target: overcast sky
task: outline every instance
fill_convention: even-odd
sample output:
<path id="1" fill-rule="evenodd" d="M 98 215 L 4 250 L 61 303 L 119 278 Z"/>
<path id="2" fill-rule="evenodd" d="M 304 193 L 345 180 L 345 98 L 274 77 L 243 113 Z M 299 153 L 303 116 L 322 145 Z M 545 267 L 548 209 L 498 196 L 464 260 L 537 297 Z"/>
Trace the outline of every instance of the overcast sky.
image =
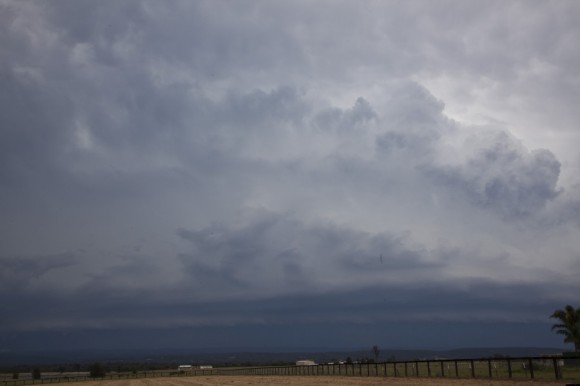
<path id="1" fill-rule="evenodd" d="M 140 339 L 155 330 L 155 345 L 225 347 L 229 345 L 265 347 L 321 346 L 444 347 L 528 345 L 563 346 L 561 338 L 550 332 L 549 315 L 557 308 L 580 302 L 580 2 L 572 1 L 82 1 L 0 1 L 0 345 L 12 350 L 34 344 L 32 336 L 92 336 L 78 345 L 145 345 Z"/>

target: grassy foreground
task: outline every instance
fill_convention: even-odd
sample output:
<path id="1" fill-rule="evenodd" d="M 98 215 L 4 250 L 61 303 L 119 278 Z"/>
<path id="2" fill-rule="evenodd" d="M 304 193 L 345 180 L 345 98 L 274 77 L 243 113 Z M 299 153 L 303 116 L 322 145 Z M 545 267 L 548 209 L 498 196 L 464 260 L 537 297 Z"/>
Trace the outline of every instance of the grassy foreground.
<path id="1" fill-rule="evenodd" d="M 71 383 L 62 383 L 57 385 L 109 386 L 206 386 L 229 385 L 234 386 L 267 385 L 308 386 L 326 385 L 331 386 L 379 385 L 410 386 L 441 386 L 445 385 L 458 386 L 462 385 L 471 386 L 544 386 L 566 385 L 566 381 L 546 381 L 512 380 L 468 379 L 394 378 L 337 377 L 331 376 L 318 377 L 308 376 L 198 376 L 196 377 L 174 378 L 166 378 L 88 381 Z"/>

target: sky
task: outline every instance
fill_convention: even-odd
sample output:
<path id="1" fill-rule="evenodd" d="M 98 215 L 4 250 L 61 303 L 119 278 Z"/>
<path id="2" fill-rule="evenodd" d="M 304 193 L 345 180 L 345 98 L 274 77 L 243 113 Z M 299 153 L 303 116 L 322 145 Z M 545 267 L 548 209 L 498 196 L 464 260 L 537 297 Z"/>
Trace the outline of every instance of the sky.
<path id="1" fill-rule="evenodd" d="M 569 304 L 580 305 L 580 1 L 414 1 L 115 1 L 62 0 L 50 2 L 0 0 L 0 350 L 65 348 L 166 347 L 195 348 L 351 347 L 448 348 L 484 346 L 535 346 L 566 347 L 551 330 L 550 313 Z"/>

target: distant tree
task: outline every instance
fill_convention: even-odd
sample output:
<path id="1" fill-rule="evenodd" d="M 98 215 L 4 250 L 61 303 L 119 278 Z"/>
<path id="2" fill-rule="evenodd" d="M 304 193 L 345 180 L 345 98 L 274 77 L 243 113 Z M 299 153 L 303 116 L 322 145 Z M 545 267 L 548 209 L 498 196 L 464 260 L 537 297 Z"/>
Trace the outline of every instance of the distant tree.
<path id="1" fill-rule="evenodd" d="M 105 376 L 106 375 L 106 371 L 105 369 L 100 363 L 96 362 L 89 366 L 89 373 L 91 378 L 101 378 Z"/>
<path id="2" fill-rule="evenodd" d="M 566 305 L 564 309 L 558 309 L 549 317 L 560 321 L 552 326 L 552 330 L 556 333 L 564 336 L 564 342 L 573 344 L 576 352 L 580 352 L 580 308 L 575 308 L 570 305 Z"/>
<path id="3" fill-rule="evenodd" d="M 350 356 L 346 358 L 346 363 L 348 364 L 352 364 L 353 362 L 352 358 Z"/>
<path id="4" fill-rule="evenodd" d="M 41 372 L 39 368 L 34 368 L 32 371 L 32 379 L 37 380 L 37 379 L 41 379 Z"/>
<path id="5" fill-rule="evenodd" d="M 12 376 L 12 379 L 16 379 L 15 380 L 19 378 L 19 374 L 18 372 L 14 372 Z"/>
<path id="6" fill-rule="evenodd" d="M 378 358 L 380 354 L 380 350 L 378 346 L 376 345 L 375 344 L 372 348 L 372 351 L 374 355 L 375 359 L 375 361 L 378 361 Z"/>

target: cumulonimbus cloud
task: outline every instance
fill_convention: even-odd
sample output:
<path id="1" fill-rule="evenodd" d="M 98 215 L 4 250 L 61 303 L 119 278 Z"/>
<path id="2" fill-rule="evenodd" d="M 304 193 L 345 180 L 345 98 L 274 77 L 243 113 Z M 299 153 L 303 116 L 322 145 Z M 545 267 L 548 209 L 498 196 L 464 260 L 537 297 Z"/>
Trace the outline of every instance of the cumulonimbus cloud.
<path id="1" fill-rule="evenodd" d="M 454 120 L 436 88 L 439 78 L 452 77 L 461 87 L 440 91 L 453 99 L 457 93 L 466 95 L 463 107 L 496 94 L 501 107 L 539 105 L 537 82 L 520 83 L 535 74 L 543 81 L 554 80 L 554 66 L 573 78 L 573 56 L 551 51 L 550 65 L 532 62 L 537 50 L 527 38 L 501 22 L 517 22 L 541 37 L 542 28 L 511 18 L 490 19 L 491 8 L 473 5 L 452 9 L 464 15 L 448 26 L 439 6 L 429 5 L 423 10 L 401 4 L 328 7 L 301 4 L 231 5 L 181 2 L 175 9 L 148 2 L 98 2 L 88 10 L 73 3 L 44 4 L 3 1 L 0 16 L 0 246 L 0 276 L 34 286 L 16 285 L 3 298 L 46 313 L 47 325 L 131 325 L 150 315 L 156 326 L 273 321 L 277 318 L 266 312 L 255 320 L 234 304 L 243 301 L 246 309 L 272 308 L 276 298 L 289 308 L 304 305 L 293 320 L 308 320 L 317 300 L 342 298 L 315 319 L 349 318 L 345 311 L 372 293 L 412 291 L 408 301 L 422 306 L 419 287 L 458 295 L 452 306 L 472 301 L 498 319 L 518 299 L 480 302 L 479 286 L 533 292 L 542 307 L 547 300 L 529 288 L 546 288 L 556 281 L 571 294 L 577 287 L 578 192 L 566 177 L 575 166 L 556 149 L 528 145 L 525 137 L 516 137 L 510 122 L 479 125 Z M 50 307 L 37 307 L 45 297 L 66 315 L 49 320 Z M 9 324 L 33 326 L 29 312 Z M 452 307 L 440 307 L 439 319 L 456 317 Z M 563 102 L 566 123 L 578 111 Z M 195 317 L 179 307 L 197 305 Z M 409 311 L 391 304 L 390 309 L 400 316 Z M 491 39 L 502 30 L 513 39 Z M 537 6 L 517 4 L 531 13 Z M 575 101 L 560 94 L 555 101 Z M 490 34 L 483 35 L 472 25 L 478 25 Z M 90 298 L 95 309 L 81 305 Z M 80 317 L 74 310 L 82 309 L 89 317 Z M 111 318 L 97 319 L 107 309 Z M 548 112 L 554 108 L 550 101 L 544 101 Z M 360 311 L 375 315 L 371 306 Z M 559 29 L 549 36 L 565 36 Z M 311 23 L 299 16 L 312 15 Z M 531 71 L 517 78 L 523 68 Z"/>

